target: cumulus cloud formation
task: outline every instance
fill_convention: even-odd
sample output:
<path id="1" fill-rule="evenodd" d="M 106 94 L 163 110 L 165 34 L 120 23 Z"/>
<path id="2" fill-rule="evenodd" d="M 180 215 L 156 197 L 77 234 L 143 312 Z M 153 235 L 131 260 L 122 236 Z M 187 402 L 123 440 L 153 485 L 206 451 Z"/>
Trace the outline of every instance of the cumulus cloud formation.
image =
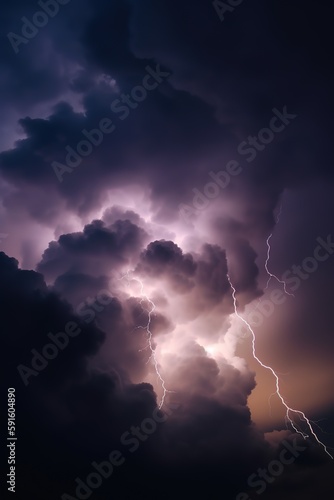
<path id="1" fill-rule="evenodd" d="M 333 372 L 333 325 L 331 299 L 334 255 L 332 146 L 330 139 L 332 88 L 330 84 L 330 6 L 315 7 L 311 2 L 283 5 L 278 0 L 249 2 L 96 0 L 42 0 L 38 2 L 17 0 L 3 7 L 1 21 L 1 99 L 3 112 L 0 143 L 0 307 L 2 326 L 2 388 L 15 388 L 17 440 L 14 488 L 18 498 L 80 499 L 93 498 L 225 498 L 249 500 L 258 496 L 312 499 L 326 489 L 332 476 Z M 286 401 L 307 414 L 317 435 L 310 433 L 306 418 L 287 419 L 273 375 L 254 358 L 254 352 L 279 375 L 280 389 Z M 320 239 L 324 240 L 315 269 L 304 274 Z M 240 318 L 259 318 L 253 337 Z"/>

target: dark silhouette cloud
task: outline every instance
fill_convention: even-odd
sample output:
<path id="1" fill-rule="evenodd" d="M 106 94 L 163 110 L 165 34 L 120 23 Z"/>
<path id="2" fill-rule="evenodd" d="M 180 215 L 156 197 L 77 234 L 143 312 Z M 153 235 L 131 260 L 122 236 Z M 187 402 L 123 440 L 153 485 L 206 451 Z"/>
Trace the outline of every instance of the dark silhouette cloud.
<path id="1" fill-rule="evenodd" d="M 257 351 L 282 376 L 281 387 L 287 400 L 317 422 L 325 417 L 317 431 L 331 451 L 333 356 L 332 282 L 333 268 L 333 181 L 331 44 L 332 5 L 261 0 L 235 2 L 144 0 L 15 0 L 2 7 L 0 52 L 2 117 L 0 129 L 0 288 L 2 389 L 16 388 L 17 439 L 16 498 L 111 498 L 220 498 L 252 500 L 264 486 L 263 497 L 313 500 L 324 492 L 333 474 L 329 457 L 313 437 L 304 440 L 285 428 L 284 411 L 278 398 L 271 397 L 276 381 L 254 361 L 250 336 L 240 339 L 240 318 L 236 318 L 231 283 L 235 288 L 236 308 L 245 317 L 270 301 L 275 287 L 282 296 L 282 275 L 295 286 L 295 299 L 288 295 L 270 305 L 255 332 Z M 98 488 L 83 485 L 96 464 L 107 460 L 115 449 L 117 457 L 109 459 L 120 463 Z M 287 451 L 295 458 L 276 477 L 273 465 Z M 256 477 L 260 469 L 272 467 L 274 481 Z M 316 268 L 304 274 L 317 251 Z M 192 214 L 187 221 L 179 206 Z M 267 266 L 275 276 L 268 282 Z M 224 7 L 224 21 L 216 10 Z"/>

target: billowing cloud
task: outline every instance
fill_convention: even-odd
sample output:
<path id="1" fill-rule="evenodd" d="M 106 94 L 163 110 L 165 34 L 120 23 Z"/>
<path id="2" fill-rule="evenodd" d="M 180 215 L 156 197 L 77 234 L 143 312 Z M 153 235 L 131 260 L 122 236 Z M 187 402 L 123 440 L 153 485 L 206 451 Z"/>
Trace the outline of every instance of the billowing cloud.
<path id="1" fill-rule="evenodd" d="M 333 199 L 332 145 L 328 137 L 332 119 L 330 6 L 315 7 L 311 2 L 286 6 L 278 1 L 235 2 L 126 0 L 15 1 L 3 7 L 1 21 L 2 118 L 0 145 L 0 307 L 3 337 L 3 388 L 15 387 L 20 451 L 17 455 L 17 496 L 38 498 L 104 498 L 232 498 L 250 500 L 263 491 L 263 498 L 315 498 L 329 484 L 333 393 L 332 339 Z M 254 359 L 254 352 L 280 375 L 280 388 L 288 403 L 303 410 L 315 422 L 324 418 L 316 432 L 323 444 L 286 429 L 284 408 L 275 392 L 275 378 Z M 85 482 L 95 463 L 106 461 L 112 450 L 120 450 L 121 462 L 97 489 Z M 254 326 L 254 343 L 237 312 Z M 259 476 L 267 468 L 274 480 Z M 296 422 L 306 432 L 305 420 Z"/>

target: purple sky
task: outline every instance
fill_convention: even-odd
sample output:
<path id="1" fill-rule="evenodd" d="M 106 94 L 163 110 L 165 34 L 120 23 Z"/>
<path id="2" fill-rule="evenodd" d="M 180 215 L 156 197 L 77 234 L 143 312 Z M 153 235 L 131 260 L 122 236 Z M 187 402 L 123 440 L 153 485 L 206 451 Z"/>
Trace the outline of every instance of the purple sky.
<path id="1" fill-rule="evenodd" d="M 3 337 L 3 401 L 8 387 L 15 387 L 17 422 L 16 493 L 19 498 L 52 499 L 158 498 L 165 500 L 195 498 L 250 500 L 258 497 L 312 500 L 326 491 L 332 481 L 334 448 L 333 291 L 334 254 L 332 141 L 331 8 L 308 2 L 252 1 L 85 0 L 13 1 L 2 7 L 1 32 L 0 237 L 0 307 Z M 91 488 L 85 478 L 116 449 L 120 453 L 111 476 Z M 276 391 L 273 369 L 278 376 L 280 393 L 292 411 L 288 413 Z M 141 437 L 132 433 L 132 425 L 141 428 Z M 282 463 L 283 453 L 295 460 Z"/>

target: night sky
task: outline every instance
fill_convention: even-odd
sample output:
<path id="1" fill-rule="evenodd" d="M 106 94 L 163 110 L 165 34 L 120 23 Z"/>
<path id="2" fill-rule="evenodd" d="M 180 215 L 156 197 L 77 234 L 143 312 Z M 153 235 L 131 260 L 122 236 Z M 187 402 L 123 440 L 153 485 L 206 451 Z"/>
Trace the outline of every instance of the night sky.
<path id="1" fill-rule="evenodd" d="M 298 0 L 13 0 L 1 5 L 0 235 L 1 401 L 2 408 L 1 443 L 4 452 L 2 485 L 9 498 L 44 500 L 154 500 L 252 500 L 311 499 L 330 497 L 334 468 L 334 347 L 333 290 L 334 286 L 333 53 L 333 6 Z M 7 421 L 7 388 L 15 389 L 15 453 L 10 455 Z M 7 483 L 11 463 L 14 485 Z"/>

